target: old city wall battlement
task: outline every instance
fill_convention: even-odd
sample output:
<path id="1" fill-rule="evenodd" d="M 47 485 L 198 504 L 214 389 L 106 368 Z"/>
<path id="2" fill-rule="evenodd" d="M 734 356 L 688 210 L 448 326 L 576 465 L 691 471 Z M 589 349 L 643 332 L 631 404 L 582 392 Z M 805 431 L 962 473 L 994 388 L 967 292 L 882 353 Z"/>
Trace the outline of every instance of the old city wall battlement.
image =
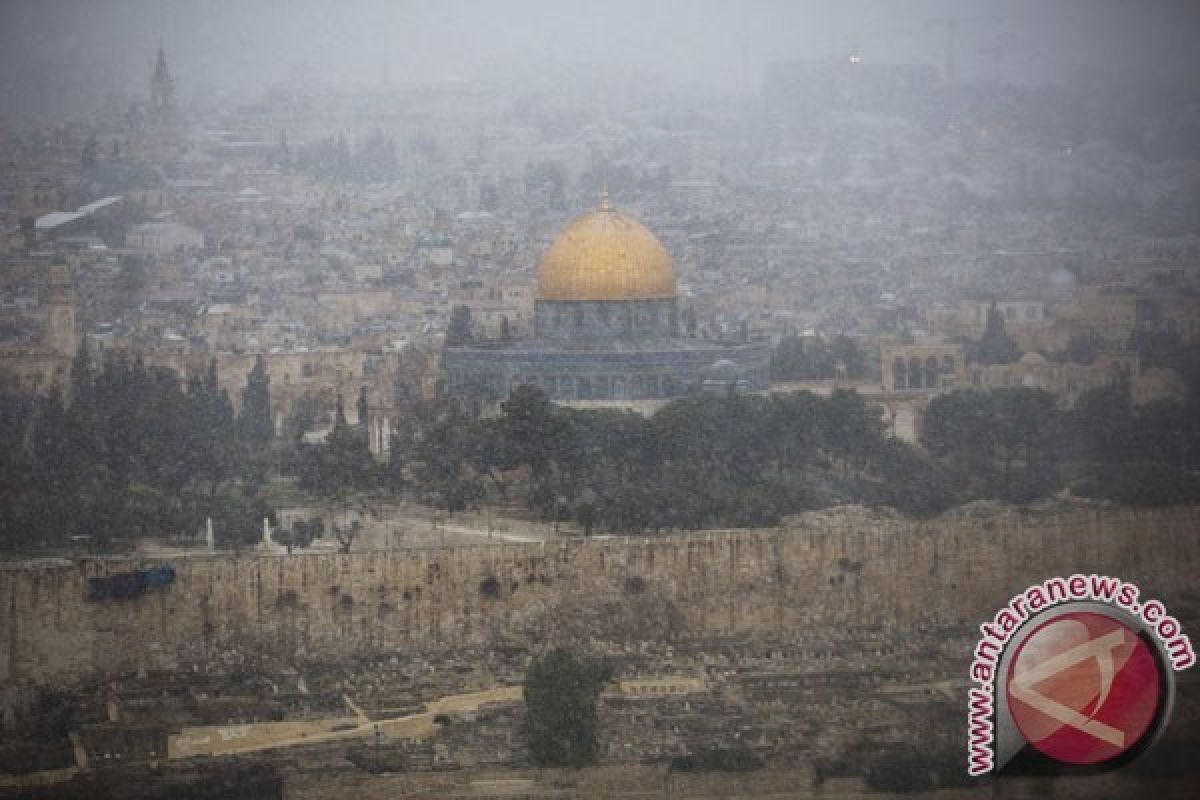
<path id="1" fill-rule="evenodd" d="M 186 669 L 228 656 L 229 649 L 282 655 L 337 656 L 374 649 L 479 647 L 506 635 L 552 640 L 566 615 L 590 625 L 587 610 L 639 603 L 671 608 L 681 635 L 760 634 L 802 639 L 806 631 L 880 624 L 909 626 L 925 622 L 981 622 L 1025 586 L 1057 574 L 1098 572 L 1137 582 L 1147 597 L 1159 597 L 1173 610 L 1187 597 L 1194 608 L 1196 577 L 1200 564 L 1200 508 L 1042 516 L 1011 515 L 980 520 L 896 521 L 802 521 L 787 529 L 704 533 L 337 554 L 277 556 L 196 556 L 169 560 L 176 570 L 175 583 L 129 600 L 86 600 L 87 579 L 164 563 L 160 560 L 97 559 L 0 567 L 0 684 L 69 682 L 136 669 Z M 662 631 L 638 628 L 641 613 L 630 615 L 626 638 L 655 638 Z"/>

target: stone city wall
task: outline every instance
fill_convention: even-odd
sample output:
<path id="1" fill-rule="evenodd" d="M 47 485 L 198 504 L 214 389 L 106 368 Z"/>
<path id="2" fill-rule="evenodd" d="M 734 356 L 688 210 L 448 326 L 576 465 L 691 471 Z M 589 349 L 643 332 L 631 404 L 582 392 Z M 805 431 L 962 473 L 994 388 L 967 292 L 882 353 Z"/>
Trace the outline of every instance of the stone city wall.
<path id="1" fill-rule="evenodd" d="M 1159 597 L 1172 612 L 1196 607 L 1196 575 L 1200 567 L 1200 508 L 913 522 L 812 515 L 785 529 L 424 549 L 284 556 L 205 556 L 173 559 L 176 581 L 131 599 L 87 600 L 88 579 L 164 563 L 111 558 L 22 564 L 0 568 L 0 685 L 73 681 L 135 669 L 192 669 L 253 653 L 295 657 L 334 657 L 383 648 L 471 648 L 509 639 L 541 643 L 569 638 L 643 639 L 755 634 L 801 640 L 809 629 L 983 621 L 1025 586 L 1057 574 L 1099 572 L 1138 582 L 1145 597 Z"/>

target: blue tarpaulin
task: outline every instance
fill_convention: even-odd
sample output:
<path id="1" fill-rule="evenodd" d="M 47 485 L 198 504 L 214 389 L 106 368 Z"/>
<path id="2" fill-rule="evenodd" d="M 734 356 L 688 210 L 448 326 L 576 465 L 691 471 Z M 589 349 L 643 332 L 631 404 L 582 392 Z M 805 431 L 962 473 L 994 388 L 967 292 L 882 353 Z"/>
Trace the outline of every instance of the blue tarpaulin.
<path id="1" fill-rule="evenodd" d="M 89 578 L 87 588 L 87 600 L 95 602 L 110 600 L 128 600 L 138 598 L 149 589 L 160 589 L 168 587 L 174 582 L 176 575 L 174 567 L 170 565 L 164 565 L 153 568 L 128 572 L 116 573 L 106 576 Z"/>

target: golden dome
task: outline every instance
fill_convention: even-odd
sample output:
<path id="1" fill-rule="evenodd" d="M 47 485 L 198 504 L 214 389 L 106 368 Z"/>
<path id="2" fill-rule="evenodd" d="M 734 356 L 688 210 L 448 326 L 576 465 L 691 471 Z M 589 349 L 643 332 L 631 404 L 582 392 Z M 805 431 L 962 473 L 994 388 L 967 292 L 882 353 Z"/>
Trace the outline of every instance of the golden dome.
<path id="1" fill-rule="evenodd" d="M 605 195 L 599 208 L 578 216 L 567 225 L 544 255 L 538 267 L 538 299 L 550 301 L 600 301 L 674 298 L 677 293 L 673 260 L 659 240 L 644 226 L 630 216 L 611 207 Z"/>

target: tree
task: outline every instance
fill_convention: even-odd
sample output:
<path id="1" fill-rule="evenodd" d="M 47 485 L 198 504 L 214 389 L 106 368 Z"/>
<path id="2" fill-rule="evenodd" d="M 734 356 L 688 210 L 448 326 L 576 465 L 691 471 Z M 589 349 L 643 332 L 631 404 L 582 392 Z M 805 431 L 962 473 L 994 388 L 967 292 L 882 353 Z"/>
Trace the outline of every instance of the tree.
<path id="1" fill-rule="evenodd" d="M 324 523 L 318 516 L 308 520 L 296 520 L 290 529 L 283 529 L 273 533 L 274 540 L 287 548 L 287 553 L 291 554 L 294 548 L 306 547 L 315 539 L 324 534 Z"/>
<path id="2" fill-rule="evenodd" d="M 922 433 L 922 441 L 931 454 L 945 459 L 962 475 L 978 482 L 986 495 L 1017 502 L 1027 502 L 1057 486 L 1059 431 L 1063 417 L 1055 407 L 1052 396 L 1040 389 L 1014 388 L 989 391 L 961 390 L 935 397 L 930 403 Z"/>
<path id="3" fill-rule="evenodd" d="M 261 519 L 273 513 L 257 493 L 266 472 L 234 441 L 234 423 L 227 397 L 218 389 L 215 368 L 192 376 L 185 394 L 176 373 L 164 367 L 146 367 L 141 358 L 118 352 L 107 356 L 101 369 L 93 372 L 87 349 L 82 348 L 72 368 L 71 405 L 64 407 L 57 389 L 22 413 L 22 425 L 0 427 L 14 447 L 0 466 L 7 477 L 0 499 L 6 513 L 0 518 L 0 537 L 14 542 L 56 544 L 83 533 L 94 545 L 146 536 L 193 535 L 208 515 L 236 542 L 257 540 Z"/>
<path id="4" fill-rule="evenodd" d="M 879 414 L 867 405 L 863 397 L 856 392 L 839 389 L 832 394 L 826 403 L 823 423 L 822 437 L 828 451 L 836 457 L 840 457 L 844 468 L 848 471 L 852 463 L 862 463 L 870 453 L 876 452 L 883 439 L 884 426 Z"/>
<path id="5" fill-rule="evenodd" d="M 302 445 L 300 461 L 300 487 L 327 496 L 343 496 L 350 490 L 371 488 L 377 483 L 378 471 L 377 466 L 369 451 L 367 441 L 363 431 L 351 428 L 345 417 L 343 405 L 339 396 L 335 414 L 335 425 L 323 444 Z"/>
<path id="6" fill-rule="evenodd" d="M 528 465 L 535 481 L 543 480 L 548 474 L 551 458 L 551 443 L 560 432 L 562 418 L 543 390 L 535 386 L 524 384 L 516 389 L 502 405 L 501 425 L 507 440 L 514 449 L 517 461 Z"/>
<path id="7" fill-rule="evenodd" d="M 205 377 L 193 375 L 188 384 L 188 399 L 190 404 L 191 446 L 196 473 L 209 481 L 210 495 L 215 496 L 220 485 L 234 475 L 234 438 L 235 424 L 232 407 L 226 392 L 219 388 L 216 358 L 212 358 Z"/>
<path id="8" fill-rule="evenodd" d="M 445 343 L 447 347 L 457 347 L 471 344 L 474 339 L 472 328 L 471 312 L 469 307 L 464 305 L 457 305 L 452 310 L 445 337 Z"/>
<path id="9" fill-rule="evenodd" d="M 1124 380 L 1119 380 L 1110 385 L 1096 388 L 1083 392 L 1068 415 L 1067 424 L 1077 455 L 1098 461 L 1109 461 L 1114 462 L 1127 460 L 1132 454 L 1134 443 L 1130 441 L 1133 428 L 1133 412 L 1129 384 Z"/>
<path id="10" fill-rule="evenodd" d="M 527 673 L 524 685 L 526 715 L 522 728 L 523 737 L 533 763 L 543 767 L 579 767 L 594 763 L 598 749 L 596 701 L 604 684 L 612 678 L 612 669 L 606 662 L 559 648 L 550 651 L 534 661 Z"/>
<path id="11" fill-rule="evenodd" d="M 985 330 L 980 340 L 975 346 L 974 361 L 981 364 L 1005 364 L 1015 362 L 1020 355 L 1020 350 L 1007 333 L 1003 314 L 998 309 L 994 300 L 988 310 Z"/>
<path id="12" fill-rule="evenodd" d="M 477 501 L 483 492 L 479 474 L 479 447 L 482 437 L 478 427 L 464 416 L 453 404 L 450 413 L 441 416 L 425 429 L 416 449 L 415 460 L 419 465 L 414 471 L 418 489 L 436 506 L 451 512 L 464 510 Z"/>
<path id="13" fill-rule="evenodd" d="M 1026 502 L 1051 489 L 1054 485 L 1053 462 L 1059 419 L 1052 396 L 1046 390 L 1022 388 L 994 391 L 993 396 L 998 444 L 1002 447 L 1003 474 L 1002 497 L 1008 501 Z M 1019 464 L 1023 465 L 1019 475 L 1014 475 L 1014 469 Z M 1014 477 L 1022 477 L 1018 483 Z"/>
<path id="14" fill-rule="evenodd" d="M 834 361 L 835 373 L 838 364 L 844 366 L 847 378 L 860 378 L 867 375 L 869 361 L 866 354 L 855 339 L 845 335 L 837 335 L 830 344 L 830 351 Z"/>
<path id="15" fill-rule="evenodd" d="M 771 356 L 771 376 L 783 380 L 816 380 L 839 378 L 839 365 L 844 366 L 846 378 L 860 378 L 868 373 L 867 357 L 854 339 L 844 335 L 838 335 L 828 342 L 819 337 L 801 337 L 793 333 L 782 337 Z"/>
<path id="16" fill-rule="evenodd" d="M 202 516 L 212 518 L 218 545 L 237 549 L 254 546 L 261 541 L 263 521 L 265 517 L 273 526 L 277 524 L 276 513 L 260 495 L 229 491 L 219 497 L 208 500 L 202 504 Z"/>
<path id="17" fill-rule="evenodd" d="M 269 384 L 269 378 L 264 359 L 259 354 L 248 377 L 246 386 L 242 394 L 242 405 L 241 414 L 238 420 L 238 430 L 243 441 L 261 448 L 266 446 L 272 439 L 274 430 L 271 418 Z"/>
<path id="18" fill-rule="evenodd" d="M 370 405 L 367 404 L 367 386 L 360 386 L 358 403 L 355 404 L 355 409 L 359 415 L 359 428 L 366 432 L 367 426 L 367 415 L 370 410 Z"/>
<path id="19" fill-rule="evenodd" d="M 984 469 L 991 458 L 994 434 L 990 396 L 982 391 L 964 390 L 936 396 L 930 402 L 921 434 L 922 443 L 934 456 L 947 457 L 974 471 Z"/>

